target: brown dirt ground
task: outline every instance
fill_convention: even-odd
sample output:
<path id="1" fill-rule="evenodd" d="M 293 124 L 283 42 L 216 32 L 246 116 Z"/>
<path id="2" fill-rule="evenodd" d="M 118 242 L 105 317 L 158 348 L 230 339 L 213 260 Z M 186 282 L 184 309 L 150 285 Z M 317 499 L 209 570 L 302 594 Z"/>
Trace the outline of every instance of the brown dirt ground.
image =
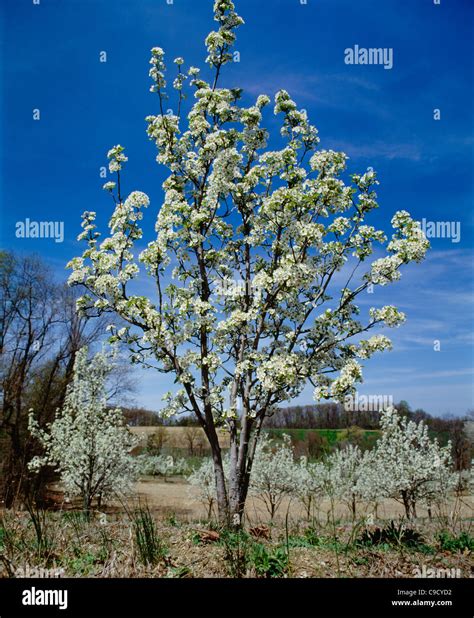
<path id="1" fill-rule="evenodd" d="M 136 496 L 147 502 L 151 509 L 157 513 L 167 515 L 173 513 L 185 520 L 189 521 L 207 517 L 207 507 L 200 502 L 198 489 L 189 485 L 182 477 L 173 477 L 165 481 L 158 477 L 145 477 L 135 484 Z M 290 521 L 295 522 L 305 519 L 305 512 L 299 503 L 294 500 L 284 499 L 277 513 L 276 520 L 280 522 L 284 521 L 288 512 Z M 254 525 L 267 522 L 269 517 L 262 500 L 251 496 L 247 503 L 247 517 L 250 524 Z M 442 513 L 449 516 L 458 508 L 461 518 L 474 517 L 474 496 L 465 496 L 459 502 L 452 498 Z M 385 500 L 378 506 L 376 516 L 381 519 L 397 519 L 404 514 L 403 506 L 394 500 Z M 319 521 L 326 522 L 332 517 L 330 500 L 321 500 L 313 513 Z M 351 518 L 347 507 L 338 502 L 335 507 L 335 518 L 347 520 Z M 358 504 L 358 516 L 375 514 L 372 505 Z M 424 518 L 428 516 L 427 510 L 420 506 L 418 510 L 418 516 Z"/>

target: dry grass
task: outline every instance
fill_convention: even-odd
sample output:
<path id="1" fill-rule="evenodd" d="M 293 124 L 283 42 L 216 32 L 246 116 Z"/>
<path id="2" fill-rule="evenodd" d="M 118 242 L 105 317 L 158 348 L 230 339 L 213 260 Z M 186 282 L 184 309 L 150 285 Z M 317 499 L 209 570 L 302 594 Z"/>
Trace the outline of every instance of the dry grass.
<path id="1" fill-rule="evenodd" d="M 189 428 L 187 427 L 165 427 L 166 442 L 165 443 L 167 447 L 173 448 L 188 449 L 188 442 L 186 438 L 186 433 Z M 148 427 L 144 427 L 129 427 L 132 433 L 140 438 L 140 442 L 139 446 L 146 446 L 147 438 L 158 431 L 159 427 L 150 426 Z M 229 448 L 229 436 L 227 432 L 217 429 L 219 443 L 222 448 Z M 192 428 L 199 435 L 205 451 L 209 450 L 209 446 L 204 432 L 201 427 Z"/>
<path id="2" fill-rule="evenodd" d="M 0 577 L 12 576 L 27 566 L 61 570 L 65 577 L 228 577 L 234 573 L 225 534 L 214 523 L 205 520 L 206 508 L 199 503 L 195 489 L 178 477 L 167 481 L 146 478 L 136 485 L 136 494 L 126 502 L 108 505 L 104 513 L 94 513 L 89 522 L 78 511 L 61 509 L 47 513 L 44 533 L 45 543 L 39 547 L 27 512 L 0 512 Z M 310 523 L 306 521 L 301 509 L 294 501 L 284 503 L 275 521 L 271 524 L 262 503 L 254 498 L 249 499 L 246 530 L 263 523 L 269 526 L 264 539 L 245 534 L 246 560 L 241 575 L 247 577 L 261 575 L 251 557 L 256 547 L 270 556 L 290 556 L 281 574 L 292 577 L 413 577 L 420 568 L 460 569 L 461 577 L 474 576 L 472 551 L 450 552 L 442 550 L 436 535 L 443 529 L 450 529 L 454 535 L 465 529 L 472 535 L 473 497 L 467 496 L 457 503 L 452 501 L 447 505 L 445 513 L 429 521 L 421 510 L 415 528 L 423 535 L 423 544 L 415 549 L 404 546 L 378 546 L 362 547 L 354 543 L 366 525 L 364 521 L 366 513 L 361 507 L 356 523 L 350 523 L 347 509 L 339 503 L 332 514 L 329 503 L 321 502 Z M 155 565 L 143 564 L 138 550 L 134 524 L 135 509 L 139 501 L 148 504 L 156 529 L 156 535 L 164 551 Z M 384 526 L 389 519 L 398 519 L 402 511 L 397 503 L 387 501 L 379 507 L 377 525 Z M 211 527 L 218 533 L 206 534 Z"/>
<path id="3" fill-rule="evenodd" d="M 190 520 L 207 517 L 207 507 L 200 502 L 198 497 L 199 493 L 198 489 L 189 485 L 182 477 L 173 477 L 165 481 L 158 477 L 145 477 L 135 485 L 135 491 L 137 495 L 159 513 L 166 514 L 173 512 L 177 514 L 182 518 Z M 404 509 L 402 505 L 394 500 L 384 500 L 379 503 L 376 514 L 371 504 L 358 504 L 358 517 L 371 515 L 384 520 L 397 519 L 404 515 Z M 459 511 L 459 518 L 464 519 L 474 517 L 474 496 L 463 496 L 461 502 L 451 498 L 444 507 L 443 514 L 448 516 L 455 511 Z M 305 519 L 306 513 L 300 504 L 296 500 L 284 499 L 276 517 L 276 521 L 283 523 L 288 512 L 290 521 L 294 523 Z M 255 497 L 249 496 L 247 504 L 247 517 L 252 526 L 267 522 L 268 516 L 262 501 Z M 323 500 L 318 503 L 313 515 L 319 522 L 327 522 L 332 516 L 331 504 L 329 500 Z M 339 503 L 335 505 L 334 513 L 335 519 L 350 519 L 349 510 L 345 505 Z M 417 513 L 421 519 L 425 519 L 429 516 L 427 510 L 420 506 Z"/>
<path id="4" fill-rule="evenodd" d="M 8 529 L 13 545 L 3 551 L 6 560 L 0 562 L 0 576 L 8 577 L 8 567 L 14 575 L 18 568 L 37 567 L 62 570 L 62 575 L 70 577 L 229 577 L 231 567 L 226 560 L 225 544 L 221 541 L 204 543 L 198 531 L 208 529 L 208 522 L 182 522 L 179 517 L 155 515 L 157 533 L 166 550 L 163 558 L 155 566 L 142 564 L 134 538 L 132 520 L 122 512 L 111 511 L 105 520 L 96 517 L 89 522 L 67 513 L 56 512 L 48 515 L 47 525 L 51 545 L 47 552 L 41 555 L 35 550 L 35 540 L 25 512 L 8 513 L 2 525 Z M 350 526 L 338 526 L 336 533 L 338 541 L 334 543 L 333 530 L 323 525 L 314 529 L 318 539 L 318 546 L 290 547 L 287 577 L 414 577 L 417 568 L 459 568 L 462 577 L 474 576 L 474 567 L 471 553 L 450 553 L 437 548 L 434 538 L 435 526 L 423 526 L 423 534 L 432 547 L 432 553 L 409 550 L 405 548 L 360 548 L 349 544 L 352 530 Z M 286 546 L 286 530 L 279 524 L 271 527 L 271 539 L 258 541 L 270 552 Z M 289 540 L 304 540 L 306 525 L 289 528 Z M 256 575 L 253 565 L 249 562 L 243 576 L 252 577 Z"/>

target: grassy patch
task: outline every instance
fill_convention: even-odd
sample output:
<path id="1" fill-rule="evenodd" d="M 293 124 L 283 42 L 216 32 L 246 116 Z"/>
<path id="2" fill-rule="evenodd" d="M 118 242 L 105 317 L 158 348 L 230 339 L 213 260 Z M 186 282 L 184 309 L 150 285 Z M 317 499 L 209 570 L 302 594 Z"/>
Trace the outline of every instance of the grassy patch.
<path id="1" fill-rule="evenodd" d="M 441 550 L 454 553 L 468 551 L 474 551 L 474 537 L 466 532 L 462 532 L 458 535 L 454 535 L 447 531 L 443 531 L 437 535 L 438 544 Z"/>
<path id="2" fill-rule="evenodd" d="M 253 568 L 257 577 L 266 578 L 276 578 L 283 577 L 288 573 L 289 567 L 289 561 L 286 549 L 282 547 L 268 547 L 262 543 L 255 543 L 252 548 L 250 555 L 250 564 Z"/>
<path id="3" fill-rule="evenodd" d="M 418 531 L 411 528 L 407 528 L 403 523 L 397 524 L 393 521 L 391 521 L 383 528 L 378 527 L 370 529 L 365 529 L 357 539 L 356 544 L 362 547 L 382 546 L 393 547 L 404 547 L 412 549 L 425 548 L 427 547 L 423 536 Z"/>
<path id="4" fill-rule="evenodd" d="M 143 564 L 148 564 L 153 565 L 166 556 L 166 549 L 159 536 L 157 531 L 156 524 L 150 511 L 148 506 L 139 506 L 135 511 L 133 515 L 133 527 L 135 538 L 135 542 L 139 558 Z"/>
<path id="5" fill-rule="evenodd" d="M 270 437 L 278 441 L 283 440 L 283 435 L 288 434 L 291 438 L 293 442 L 308 442 L 308 436 L 311 434 L 318 436 L 322 444 L 326 444 L 330 451 L 340 443 L 347 442 L 353 444 L 358 444 L 362 449 L 372 448 L 380 434 L 380 430 L 365 430 L 355 427 L 345 429 L 296 429 L 272 428 L 267 430 Z"/>

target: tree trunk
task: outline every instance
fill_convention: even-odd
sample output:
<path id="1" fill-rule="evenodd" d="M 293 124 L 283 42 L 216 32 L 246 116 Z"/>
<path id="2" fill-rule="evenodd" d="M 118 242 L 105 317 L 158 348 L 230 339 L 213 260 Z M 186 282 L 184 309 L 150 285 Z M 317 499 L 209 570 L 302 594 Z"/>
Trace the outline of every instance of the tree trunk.
<path id="1" fill-rule="evenodd" d="M 231 434 L 231 461 L 230 480 L 229 507 L 230 511 L 229 516 L 230 522 L 233 527 L 240 528 L 243 523 L 245 505 L 248 495 L 251 469 L 255 453 L 256 441 L 258 438 L 259 431 L 257 430 L 254 435 L 254 442 L 249 450 L 250 437 L 252 426 L 250 419 L 245 414 L 240 435 L 240 441 L 238 444 L 236 431 Z"/>
<path id="2" fill-rule="evenodd" d="M 229 509 L 224 472 L 221 457 L 218 459 L 214 459 L 214 467 L 216 478 L 216 491 L 217 495 L 218 517 L 220 522 L 226 524 L 229 520 Z"/>
<path id="3" fill-rule="evenodd" d="M 225 525 L 229 522 L 229 507 L 224 469 L 223 467 L 222 454 L 217 435 L 214 429 L 214 432 L 208 432 L 208 438 L 210 443 L 214 467 L 216 486 L 217 505 L 219 522 Z"/>
<path id="4" fill-rule="evenodd" d="M 240 519 L 238 504 L 239 506 L 239 496 L 240 476 L 238 468 L 237 422 L 233 420 L 230 425 L 230 460 L 229 483 L 229 502 L 230 518 L 234 520 L 236 513 Z"/>
<path id="5" fill-rule="evenodd" d="M 208 507 L 208 520 L 211 520 L 214 503 L 214 501 L 212 498 L 209 502 Z"/>
<path id="6" fill-rule="evenodd" d="M 273 523 L 276 510 L 276 505 L 272 498 L 271 500 L 270 503 L 270 510 L 271 522 Z"/>
<path id="7" fill-rule="evenodd" d="M 5 473 L 4 490 L 4 503 L 6 508 L 9 509 L 13 507 L 20 496 L 24 494 L 25 476 L 24 455 L 22 451 L 18 427 L 14 425 L 13 429 L 9 434 L 9 450 Z"/>
<path id="8" fill-rule="evenodd" d="M 401 493 L 407 519 L 410 519 L 410 506 L 407 493 L 406 491 L 402 491 Z"/>
<path id="9" fill-rule="evenodd" d="M 417 518 L 416 507 L 416 502 L 414 498 L 408 491 L 404 490 L 401 493 L 407 519 L 411 520 Z"/>
<path id="10" fill-rule="evenodd" d="M 86 494 L 84 495 L 83 496 L 83 510 L 85 518 L 88 520 L 90 519 L 92 501 L 92 497 Z"/>

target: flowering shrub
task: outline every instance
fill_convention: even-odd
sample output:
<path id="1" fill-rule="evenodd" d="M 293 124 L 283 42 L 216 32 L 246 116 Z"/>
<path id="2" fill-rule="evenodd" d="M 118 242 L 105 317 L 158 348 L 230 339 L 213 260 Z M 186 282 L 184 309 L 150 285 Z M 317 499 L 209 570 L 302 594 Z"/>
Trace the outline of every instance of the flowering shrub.
<path id="1" fill-rule="evenodd" d="M 320 462 L 312 463 L 305 456 L 296 461 L 289 435 L 283 435 L 283 444 L 273 441 L 264 433 L 257 447 L 250 482 L 250 493 L 263 502 L 272 520 L 285 497 L 296 498 L 304 505 L 309 520 L 313 506 L 318 499 L 329 498 L 346 504 L 355 520 L 357 501 L 378 501 L 383 498 L 393 498 L 404 504 L 408 518 L 416 517 L 416 505 L 419 501 L 429 507 L 446 498 L 447 494 L 455 487 L 458 477 L 453 471 L 449 445 L 441 448 L 437 442 L 429 438 L 427 428 L 422 422 L 418 424 L 401 417 L 394 409 L 390 408 L 381 414 L 382 434 L 373 450 L 363 452 L 356 446 L 350 445 L 333 453 Z M 211 512 L 216 500 L 216 487 L 213 462 L 209 457 L 188 478 L 189 482 L 200 489 L 200 496 Z M 228 487 L 229 459 L 225 459 L 226 488 Z"/>
<path id="2" fill-rule="evenodd" d="M 360 479 L 364 476 L 366 468 L 366 458 L 357 446 L 350 445 L 331 454 L 326 461 L 324 467 L 324 488 L 326 495 L 339 500 L 348 506 L 351 511 L 354 520 L 356 516 L 356 506 L 357 500 L 363 498 L 364 495 L 360 488 Z"/>
<path id="3" fill-rule="evenodd" d="M 284 497 L 293 493 L 295 486 L 295 467 L 293 451 L 289 435 L 284 434 L 282 444 L 275 444 L 264 435 L 257 446 L 255 459 L 252 470 L 250 492 L 263 501 L 272 521 Z"/>
<path id="4" fill-rule="evenodd" d="M 68 388 L 63 408 L 58 412 L 54 421 L 44 430 L 40 429 L 31 411 L 29 418 L 29 428 L 32 435 L 39 440 L 44 449 L 44 455 L 35 457 L 29 464 L 30 469 L 37 470 L 44 466 L 53 466 L 59 474 L 67 496 L 78 496 L 82 498 L 84 511 L 88 512 L 94 498 L 103 498 L 128 491 L 134 478 L 134 463 L 129 453 L 139 440 L 133 437 L 125 425 L 121 409 L 109 409 L 106 403 L 106 380 L 112 369 L 112 359 L 104 353 L 99 353 L 89 360 L 87 348 L 82 348 L 77 354 L 74 366 L 74 374 L 72 382 Z"/>
<path id="5" fill-rule="evenodd" d="M 407 518 L 416 517 L 416 503 L 421 502 L 429 507 L 446 499 L 447 494 L 457 485 L 458 477 L 453 471 L 449 445 L 441 448 L 437 441 L 429 438 L 427 426 L 422 422 L 416 423 L 400 416 L 392 407 L 382 413 L 381 422 L 382 434 L 373 450 L 362 453 L 358 447 L 351 445 L 333 453 L 321 463 L 311 464 L 303 457 L 293 468 L 295 483 L 293 492 L 306 506 L 308 514 L 312 499 L 324 496 L 342 501 L 351 509 L 353 519 L 356 515 L 356 504 L 358 500 L 378 502 L 381 498 L 394 498 L 404 505 Z"/>
<path id="6" fill-rule="evenodd" d="M 292 493 L 302 504 L 305 508 L 308 520 L 310 519 L 312 506 L 316 500 L 324 495 L 325 488 L 326 468 L 322 463 L 309 463 L 306 457 L 301 457 L 299 462 L 293 464 L 293 470 L 294 484 Z"/>
<path id="7" fill-rule="evenodd" d="M 189 467 L 187 461 L 183 458 L 176 459 L 171 456 L 159 455 L 155 456 L 143 454 L 136 457 L 135 462 L 137 473 L 141 475 L 152 476 L 163 476 L 165 477 L 184 474 L 188 473 Z"/>
<path id="8" fill-rule="evenodd" d="M 381 418 L 382 434 L 375 447 L 367 456 L 364 467 L 364 474 L 359 476 L 358 489 L 368 500 L 380 497 L 390 497 L 399 501 L 404 505 L 407 518 L 416 517 L 416 504 L 420 501 L 429 506 L 447 494 L 456 484 L 457 476 L 452 472 L 451 445 L 441 447 L 436 440 L 430 440 L 427 426 L 422 422 L 417 424 L 400 415 L 391 407 L 383 412 Z"/>
<path id="9" fill-rule="evenodd" d="M 217 497 L 215 473 L 212 458 L 204 458 L 200 466 L 193 470 L 191 474 L 187 478 L 188 482 L 199 490 L 199 498 L 206 507 L 209 519 L 211 517 Z M 229 462 L 228 458 L 224 458 L 224 466 L 226 477 L 227 478 L 229 470 Z"/>

